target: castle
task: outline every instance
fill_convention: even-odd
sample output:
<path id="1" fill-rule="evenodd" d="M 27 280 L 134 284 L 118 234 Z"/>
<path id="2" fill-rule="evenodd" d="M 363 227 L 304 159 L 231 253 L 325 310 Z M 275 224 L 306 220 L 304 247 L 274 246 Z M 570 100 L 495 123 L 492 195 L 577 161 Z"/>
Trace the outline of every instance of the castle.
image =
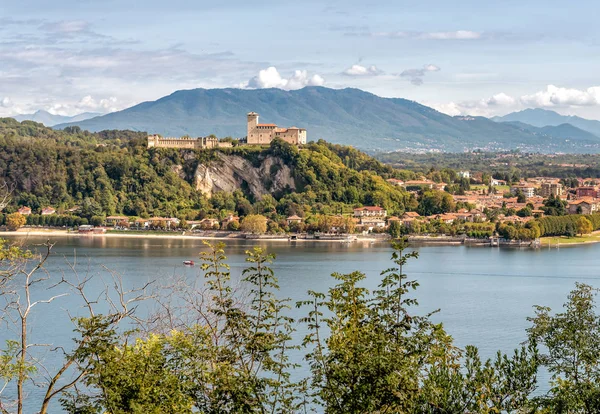
<path id="1" fill-rule="evenodd" d="M 259 115 L 254 112 L 247 113 L 247 136 L 246 143 L 250 145 L 268 145 L 274 138 L 279 138 L 291 144 L 296 145 L 306 144 L 306 129 L 294 127 L 286 128 L 281 128 L 274 124 L 258 124 Z M 185 136 L 180 138 L 168 137 L 162 137 L 159 135 L 155 134 L 153 135 L 148 135 L 148 148 L 168 148 L 191 149 L 206 149 L 230 147 L 233 145 L 229 142 L 220 142 L 215 136 L 207 137 L 200 137 L 194 138 Z"/>
<path id="2" fill-rule="evenodd" d="M 258 124 L 259 115 L 254 112 L 247 113 L 247 144 L 254 145 L 262 145 L 269 144 L 274 138 L 279 138 L 291 144 L 297 145 L 306 144 L 306 129 L 294 127 L 286 128 L 280 128 L 275 124 Z"/>
<path id="3" fill-rule="evenodd" d="M 168 148 L 191 149 L 204 149 L 217 148 L 230 147 L 233 145 L 229 142 L 219 142 L 218 138 L 214 137 L 196 137 L 198 138 L 184 137 L 178 138 L 168 137 L 164 138 L 159 135 L 148 135 L 148 148 L 156 147 L 159 148 Z"/>

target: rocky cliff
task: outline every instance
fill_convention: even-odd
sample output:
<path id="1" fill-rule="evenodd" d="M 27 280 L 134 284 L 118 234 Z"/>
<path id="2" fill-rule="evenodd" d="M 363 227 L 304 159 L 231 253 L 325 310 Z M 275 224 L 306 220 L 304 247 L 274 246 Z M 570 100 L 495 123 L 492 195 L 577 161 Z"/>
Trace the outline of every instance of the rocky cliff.
<path id="1" fill-rule="evenodd" d="M 195 172 L 194 182 L 195 188 L 208 196 L 220 191 L 231 192 L 241 189 L 258 199 L 265 194 L 279 193 L 286 190 L 295 190 L 296 186 L 292 171 L 281 159 L 269 155 L 263 159 L 258 167 L 248 160 L 240 156 L 217 153 L 218 159 L 198 165 Z"/>

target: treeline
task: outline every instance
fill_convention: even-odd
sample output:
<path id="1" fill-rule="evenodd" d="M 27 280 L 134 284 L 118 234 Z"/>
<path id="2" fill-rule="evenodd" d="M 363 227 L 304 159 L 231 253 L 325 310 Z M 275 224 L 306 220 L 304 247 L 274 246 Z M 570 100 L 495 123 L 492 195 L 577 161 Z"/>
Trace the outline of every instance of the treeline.
<path id="1" fill-rule="evenodd" d="M 600 408 L 600 385 L 596 379 L 600 366 L 600 319 L 595 306 L 596 289 L 577 283 L 562 311 L 554 314 L 548 307 L 535 307 L 535 315 L 528 319 L 527 340 L 512 353 L 498 352 L 496 356 L 484 361 L 475 346 L 459 349 L 443 326 L 420 312 L 414 293 L 419 284 L 402 273 L 403 266 L 418 253 L 406 251 L 403 241 L 395 246 L 390 269 L 383 271 L 377 287 L 371 292 L 364 287 L 365 273 L 333 274 L 334 284 L 327 292 L 308 291 L 307 299 L 296 304 L 305 314 L 299 321 L 287 316 L 291 301 L 278 298 L 278 282 L 272 267 L 274 257 L 258 246 L 248 252 L 241 281 L 232 281 L 223 245 L 210 246 L 200 254 L 205 284 L 200 290 L 182 281 L 176 288 L 159 287 L 161 295 L 138 288 L 124 293 L 118 282 L 99 296 L 88 298 L 86 280 L 60 273 L 58 286 L 53 284 L 49 293 L 57 302 L 56 288 L 63 286 L 83 303 L 86 314 L 72 319 L 76 326 L 73 341 L 54 345 L 63 361 L 38 372 L 34 368 L 40 364 L 28 335 L 20 334 L 36 328 L 28 325 L 28 314 L 39 309 L 31 306 L 27 289 L 38 280 L 32 254 L 0 241 L 0 264 L 7 270 L 0 286 L 0 295 L 12 302 L 0 315 L 8 323 L 14 322 L 14 335 L 2 347 L 0 368 L 7 393 L 0 393 L 0 407 L 17 405 L 26 411 L 46 414 L 58 399 L 67 413 L 262 413 L 266 412 L 289 413 L 320 411 L 334 414 L 357 413 L 398 413 L 421 414 L 458 413 L 598 413 Z M 156 301 L 157 313 L 146 319 L 134 312 L 145 301 Z M 539 393 L 538 370 L 549 371 L 551 379 L 544 393 Z M 309 369 L 304 377 L 295 372 L 298 353 L 305 354 L 301 363 Z M 26 394 L 29 386 L 41 388 L 42 401 Z M 105 297 L 109 304 L 104 313 L 97 312 Z M 302 342 L 295 326 L 302 323 Z M 46 374 L 52 381 L 39 381 Z M 21 270 L 33 268 L 33 274 Z"/>
<path id="2" fill-rule="evenodd" d="M 560 235 L 574 236 L 577 234 L 586 234 L 600 229 L 600 214 L 592 214 L 590 215 L 579 215 L 551 216 L 543 217 L 537 220 L 539 224 L 540 230 L 542 236 L 562 236 Z"/>

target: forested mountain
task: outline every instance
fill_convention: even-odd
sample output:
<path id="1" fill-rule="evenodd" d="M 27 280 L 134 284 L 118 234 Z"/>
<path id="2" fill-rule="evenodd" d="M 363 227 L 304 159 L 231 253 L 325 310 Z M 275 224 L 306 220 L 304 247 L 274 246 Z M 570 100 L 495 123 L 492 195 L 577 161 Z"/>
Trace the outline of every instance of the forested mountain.
<path id="1" fill-rule="evenodd" d="M 107 131 L 91 133 L 72 126 L 65 131 L 56 131 L 30 121 L 20 123 L 10 118 L 0 119 L 0 175 L 13 189 L 13 204 L 6 209 L 13 212 L 21 205 L 28 206 L 38 213 L 42 207 L 52 206 L 61 212 L 78 205 L 83 216 L 122 214 L 146 217 L 151 215 L 178 217 L 190 220 L 228 211 L 242 215 L 252 213 L 303 214 L 308 211 L 337 213 L 350 210 L 355 205 L 380 205 L 394 212 L 403 212 L 407 205 L 414 202 L 414 198 L 403 190 L 386 182 L 386 178 L 398 176 L 399 172 L 352 148 L 320 142 L 308 145 L 300 151 L 295 147 L 276 140 L 268 149 L 244 146 L 218 150 L 183 150 L 148 148 L 145 134 L 128 131 Z M 202 192 L 204 176 L 198 172 L 207 166 L 217 166 L 240 161 L 248 165 L 247 171 L 242 170 L 236 178 L 237 187 L 228 192 L 217 192 L 210 197 Z M 275 189 L 273 179 L 283 167 L 288 173 L 287 185 Z M 272 162 L 262 175 L 253 175 L 268 157 Z M 257 181 L 265 191 L 256 193 L 251 185 Z M 232 177 L 222 177 L 221 182 Z"/>
<path id="2" fill-rule="evenodd" d="M 195 136 L 211 135 L 241 137 L 246 136 L 246 114 L 251 111 L 257 111 L 264 122 L 276 123 L 281 126 L 307 127 L 309 141 L 321 139 L 370 151 L 410 150 L 414 151 L 436 149 L 448 151 L 462 151 L 466 149 L 481 148 L 493 150 L 519 148 L 524 150 L 581 152 L 600 146 L 600 137 L 575 142 L 559 135 L 539 135 L 508 124 L 498 123 L 482 117 L 452 117 L 412 101 L 396 98 L 384 98 L 356 89 L 332 89 L 321 87 L 306 87 L 300 90 L 288 91 L 277 89 L 244 90 L 238 89 L 205 89 L 181 90 L 155 101 L 142 103 L 127 109 L 84 121 L 55 126 L 59 128 L 75 124 L 87 130 L 125 129 L 174 136 L 190 135 Z"/>
<path id="3" fill-rule="evenodd" d="M 46 126 L 54 126 L 58 124 L 72 122 L 78 122 L 98 116 L 103 115 L 99 113 L 86 112 L 73 116 L 67 116 L 55 115 L 43 110 L 39 110 L 34 113 L 30 114 L 23 114 L 14 116 L 13 118 L 20 122 L 27 120 L 33 121 L 44 124 Z"/>
<path id="4" fill-rule="evenodd" d="M 535 127 L 556 126 L 564 124 L 569 124 L 580 129 L 600 137 L 600 121 L 586 119 L 576 116 L 567 116 L 559 114 L 553 111 L 536 108 L 537 109 L 527 109 L 522 111 L 511 113 L 501 117 L 495 117 L 491 119 L 497 122 L 520 122 L 531 125 Z"/>

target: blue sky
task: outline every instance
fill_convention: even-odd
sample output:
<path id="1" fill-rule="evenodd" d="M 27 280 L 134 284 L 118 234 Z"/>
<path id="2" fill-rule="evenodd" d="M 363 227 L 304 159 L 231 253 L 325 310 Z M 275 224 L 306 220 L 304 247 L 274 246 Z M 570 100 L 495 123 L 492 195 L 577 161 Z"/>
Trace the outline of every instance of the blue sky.
<path id="1" fill-rule="evenodd" d="M 600 120 L 600 28 L 596 22 L 600 6 L 593 1 L 448 1 L 356 0 L 336 1 L 228 1 L 214 2 L 183 0 L 160 1 L 96 0 L 0 0 L 0 115 L 32 112 L 40 108 L 67 115 L 88 111 L 107 112 L 161 97 L 179 89 L 229 87 L 294 89 L 308 85 L 321 85 L 335 88 L 356 87 L 383 96 L 408 98 L 450 114 L 498 115 L 530 107 L 541 107 Z"/>

